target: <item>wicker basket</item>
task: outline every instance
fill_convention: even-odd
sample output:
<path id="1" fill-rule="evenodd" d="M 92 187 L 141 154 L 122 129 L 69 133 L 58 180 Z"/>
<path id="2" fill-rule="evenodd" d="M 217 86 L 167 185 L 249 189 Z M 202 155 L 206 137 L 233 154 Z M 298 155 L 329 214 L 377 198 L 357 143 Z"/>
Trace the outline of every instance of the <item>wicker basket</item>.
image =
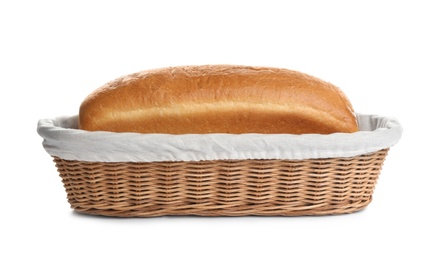
<path id="1" fill-rule="evenodd" d="M 325 215 L 349 213 L 358 211 L 366 207 L 371 201 L 374 189 L 389 147 L 372 152 L 346 157 L 299 159 L 266 159 L 179 161 L 137 162 L 94 162 L 66 159 L 52 155 L 67 193 L 68 201 L 75 211 L 88 214 L 123 217 L 149 217 L 169 215 L 234 216 L 255 215 L 272 216 Z"/>

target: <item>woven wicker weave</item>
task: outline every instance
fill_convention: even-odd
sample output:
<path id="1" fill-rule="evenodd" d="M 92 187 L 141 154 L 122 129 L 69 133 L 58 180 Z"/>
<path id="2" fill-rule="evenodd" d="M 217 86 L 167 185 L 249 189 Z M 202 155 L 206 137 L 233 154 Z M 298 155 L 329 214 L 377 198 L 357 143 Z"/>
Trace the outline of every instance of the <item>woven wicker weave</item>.
<path id="1" fill-rule="evenodd" d="M 191 162 L 122 163 L 110 163 L 71 161 L 53 157 L 65 187 L 71 207 L 78 212 L 89 214 L 124 217 L 147 217 L 167 215 L 239 216 L 246 215 L 282 215 L 286 216 L 305 215 L 321 215 L 351 213 L 362 209 L 369 204 L 383 163 L 388 151 L 384 149 L 374 153 L 348 158 L 294 160 L 226 160 Z"/>

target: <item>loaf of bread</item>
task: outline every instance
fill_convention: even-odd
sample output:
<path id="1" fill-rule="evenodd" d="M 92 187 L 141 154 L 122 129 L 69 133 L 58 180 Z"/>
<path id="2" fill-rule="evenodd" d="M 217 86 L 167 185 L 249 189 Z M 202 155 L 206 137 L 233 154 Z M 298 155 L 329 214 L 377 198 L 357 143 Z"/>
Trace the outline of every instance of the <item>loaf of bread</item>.
<path id="1" fill-rule="evenodd" d="M 203 66 L 187 66 L 148 70 L 122 77 L 108 83 L 97 89 L 86 98 L 81 105 L 79 113 L 79 127 L 84 130 L 95 131 L 183 134 L 227 133 L 237 134 L 244 133 L 257 133 L 274 134 L 281 133 L 304 134 L 311 133 L 326 134 L 338 132 L 354 132 L 358 130 L 356 118 L 351 104 L 342 91 L 334 85 L 300 72 L 277 68 L 224 65 L 207 65 Z"/>

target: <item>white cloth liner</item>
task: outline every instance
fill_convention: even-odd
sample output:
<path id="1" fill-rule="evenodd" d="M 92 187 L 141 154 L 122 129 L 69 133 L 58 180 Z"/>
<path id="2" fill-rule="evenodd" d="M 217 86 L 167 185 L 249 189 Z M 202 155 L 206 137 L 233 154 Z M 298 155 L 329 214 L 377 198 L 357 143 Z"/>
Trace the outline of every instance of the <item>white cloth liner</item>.
<path id="1" fill-rule="evenodd" d="M 43 146 L 50 155 L 69 160 L 74 160 L 100 162 L 143 162 L 166 161 L 192 161 L 230 159 L 298 159 L 348 157 L 374 152 L 395 145 L 400 139 L 402 132 L 402 128 L 400 124 L 395 118 L 370 115 L 357 114 L 359 131 L 355 133 L 338 133 L 326 135 L 314 134 L 295 135 L 289 134 L 189 134 L 181 135 L 159 134 L 117 133 L 99 131 L 93 132 L 78 130 L 78 116 L 67 116 L 50 119 L 39 119 L 37 130 L 43 139 Z"/>

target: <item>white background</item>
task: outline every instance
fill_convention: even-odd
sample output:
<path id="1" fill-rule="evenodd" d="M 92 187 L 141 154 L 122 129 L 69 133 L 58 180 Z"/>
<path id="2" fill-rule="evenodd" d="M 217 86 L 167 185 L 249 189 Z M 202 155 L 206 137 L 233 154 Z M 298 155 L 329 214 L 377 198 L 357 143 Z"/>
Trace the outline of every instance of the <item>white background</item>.
<path id="1" fill-rule="evenodd" d="M 0 186 L 0 213 L 1 259 L 151 259 L 395 259 L 436 259 L 433 209 L 435 204 L 434 127 L 434 98 L 436 59 L 436 10 L 431 1 L 285 1 L 144 1 L 140 4 L 130 1 L 69 1 L 16 1 L 0 1 L 0 96 L 2 164 Z M 97 87 L 116 77 L 141 70 L 168 66 L 222 63 L 282 67 L 302 71 L 333 83 L 345 92 L 358 112 L 393 116 L 400 120 L 404 128 L 403 138 L 390 151 L 375 191 L 373 201 L 365 210 L 355 214 L 323 217 L 240 217 L 236 218 L 168 217 L 136 219 L 123 219 L 87 216 L 74 213 L 69 207 L 60 178 L 50 157 L 43 149 L 36 129 L 37 119 L 76 114 L 83 98 Z"/>

